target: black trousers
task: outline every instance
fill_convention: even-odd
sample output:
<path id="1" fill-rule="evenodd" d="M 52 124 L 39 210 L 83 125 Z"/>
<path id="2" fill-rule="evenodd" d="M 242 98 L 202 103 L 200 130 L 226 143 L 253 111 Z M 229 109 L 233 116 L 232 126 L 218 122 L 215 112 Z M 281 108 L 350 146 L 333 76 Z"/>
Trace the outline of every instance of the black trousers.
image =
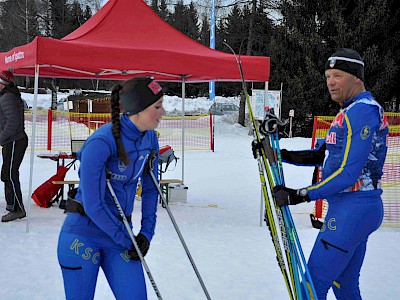
<path id="1" fill-rule="evenodd" d="M 5 189 L 5 196 L 7 205 L 6 209 L 9 211 L 13 211 L 24 210 L 20 183 L 19 176 L 19 168 L 22 162 L 26 149 L 28 145 L 28 137 L 23 138 L 23 139 L 5 144 L 2 148 L 2 154 L 3 162 L 1 172 L 1 179 L 4 183 Z"/>

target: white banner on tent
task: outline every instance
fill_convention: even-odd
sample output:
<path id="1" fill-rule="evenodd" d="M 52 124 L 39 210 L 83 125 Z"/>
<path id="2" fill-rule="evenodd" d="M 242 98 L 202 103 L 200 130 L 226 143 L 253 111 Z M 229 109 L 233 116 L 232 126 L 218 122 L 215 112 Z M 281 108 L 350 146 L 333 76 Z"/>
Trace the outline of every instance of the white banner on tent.
<path id="1" fill-rule="evenodd" d="M 265 112 L 265 107 L 267 106 L 274 109 L 274 113 L 278 116 L 280 115 L 281 97 L 281 91 L 277 90 L 267 90 L 267 99 L 264 101 L 265 90 L 257 89 L 253 89 L 252 92 L 251 103 L 254 116 L 256 119 L 263 120 Z"/>

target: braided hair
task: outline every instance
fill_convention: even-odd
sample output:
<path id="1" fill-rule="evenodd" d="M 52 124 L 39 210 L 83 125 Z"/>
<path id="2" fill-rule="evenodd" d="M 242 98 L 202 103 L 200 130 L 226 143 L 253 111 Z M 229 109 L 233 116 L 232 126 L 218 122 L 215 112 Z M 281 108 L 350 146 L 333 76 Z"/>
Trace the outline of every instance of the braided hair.
<path id="1" fill-rule="evenodd" d="M 118 156 L 124 164 L 128 165 L 130 162 L 129 158 L 127 154 L 124 146 L 120 138 L 121 134 L 120 117 L 120 100 L 119 93 L 123 87 L 121 84 L 117 84 L 112 88 L 111 93 L 111 109 L 112 129 L 112 133 L 116 141 L 117 149 Z"/>

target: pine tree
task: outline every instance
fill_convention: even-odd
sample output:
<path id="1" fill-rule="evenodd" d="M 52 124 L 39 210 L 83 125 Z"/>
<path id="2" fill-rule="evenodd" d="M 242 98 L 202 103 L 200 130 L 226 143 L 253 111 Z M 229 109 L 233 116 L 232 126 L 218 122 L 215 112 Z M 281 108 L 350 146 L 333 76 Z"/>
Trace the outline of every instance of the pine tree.
<path id="1" fill-rule="evenodd" d="M 9 0 L 0 3 L 0 23 L 2 31 L 0 42 L 1 51 L 7 51 L 15 47 L 31 42 L 39 33 L 39 27 L 37 19 L 37 8 L 34 0 Z"/>
<path id="2" fill-rule="evenodd" d="M 52 32 L 51 36 L 58 39 L 62 38 L 71 32 L 70 28 L 68 12 L 69 12 L 68 6 L 67 4 L 67 0 L 50 0 L 51 8 L 51 21 L 53 26 L 52 27 Z"/>
<path id="3" fill-rule="evenodd" d="M 71 32 L 79 27 L 84 24 L 86 20 L 83 12 L 81 6 L 78 1 L 74 1 L 70 6 L 69 8 L 70 14 L 69 12 L 68 17 L 69 21 L 68 21 Z"/>
<path id="4" fill-rule="evenodd" d="M 200 36 L 199 19 L 197 10 L 195 7 L 193 2 L 191 1 L 188 7 L 186 7 L 185 11 L 186 33 L 189 37 L 196 41 L 199 41 Z"/>
<path id="5" fill-rule="evenodd" d="M 150 6 L 154 12 L 157 12 L 155 13 L 159 14 L 159 7 L 158 0 L 151 0 L 151 2 Z"/>
<path id="6" fill-rule="evenodd" d="M 174 28 L 178 30 L 195 40 L 199 40 L 199 26 L 197 10 L 196 10 L 192 1 L 188 6 L 184 5 L 183 0 L 181 0 L 175 5 L 174 12 L 170 14 L 170 23 Z"/>
<path id="7" fill-rule="evenodd" d="M 170 13 L 169 11 L 165 0 L 161 0 L 160 2 L 158 14 L 163 20 L 169 23 L 168 21 Z"/>
<path id="8" fill-rule="evenodd" d="M 92 17 L 92 12 L 91 8 L 87 5 L 86 4 L 85 10 L 83 14 L 83 17 L 85 22 Z"/>
<path id="9" fill-rule="evenodd" d="M 201 20 L 201 25 L 199 42 L 203 44 L 204 45 L 209 46 L 210 44 L 210 26 L 209 19 L 207 15 L 203 15 L 202 19 Z"/>
<path id="10" fill-rule="evenodd" d="M 40 32 L 41 35 L 46 37 L 50 37 L 52 36 L 53 28 L 53 23 L 51 18 L 52 12 L 51 4 L 51 0 L 40 0 L 37 2 L 38 6 L 38 18 L 39 22 Z"/>
<path id="11" fill-rule="evenodd" d="M 241 9 L 240 9 L 238 5 L 234 5 L 226 20 L 226 22 L 221 29 L 225 31 L 226 43 L 230 45 L 238 54 L 244 54 L 243 52 L 244 48 L 240 49 L 243 41 L 247 35 L 247 30 L 245 30 L 246 25 L 244 24 L 243 17 L 243 13 Z"/>

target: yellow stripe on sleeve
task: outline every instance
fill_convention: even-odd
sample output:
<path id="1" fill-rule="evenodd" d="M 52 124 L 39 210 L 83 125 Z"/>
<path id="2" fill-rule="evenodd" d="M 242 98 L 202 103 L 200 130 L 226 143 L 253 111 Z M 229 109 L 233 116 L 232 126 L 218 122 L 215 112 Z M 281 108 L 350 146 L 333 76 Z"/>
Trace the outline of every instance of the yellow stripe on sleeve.
<path id="1" fill-rule="evenodd" d="M 352 130 L 350 122 L 348 118 L 347 114 L 344 114 L 344 118 L 346 122 L 348 129 L 346 146 L 344 155 L 342 163 L 339 169 L 324 180 L 319 183 L 319 184 L 309 187 L 308 190 L 313 190 L 318 188 L 324 185 L 340 174 L 343 170 L 345 165 L 346 165 L 350 149 L 351 142 Z"/>

